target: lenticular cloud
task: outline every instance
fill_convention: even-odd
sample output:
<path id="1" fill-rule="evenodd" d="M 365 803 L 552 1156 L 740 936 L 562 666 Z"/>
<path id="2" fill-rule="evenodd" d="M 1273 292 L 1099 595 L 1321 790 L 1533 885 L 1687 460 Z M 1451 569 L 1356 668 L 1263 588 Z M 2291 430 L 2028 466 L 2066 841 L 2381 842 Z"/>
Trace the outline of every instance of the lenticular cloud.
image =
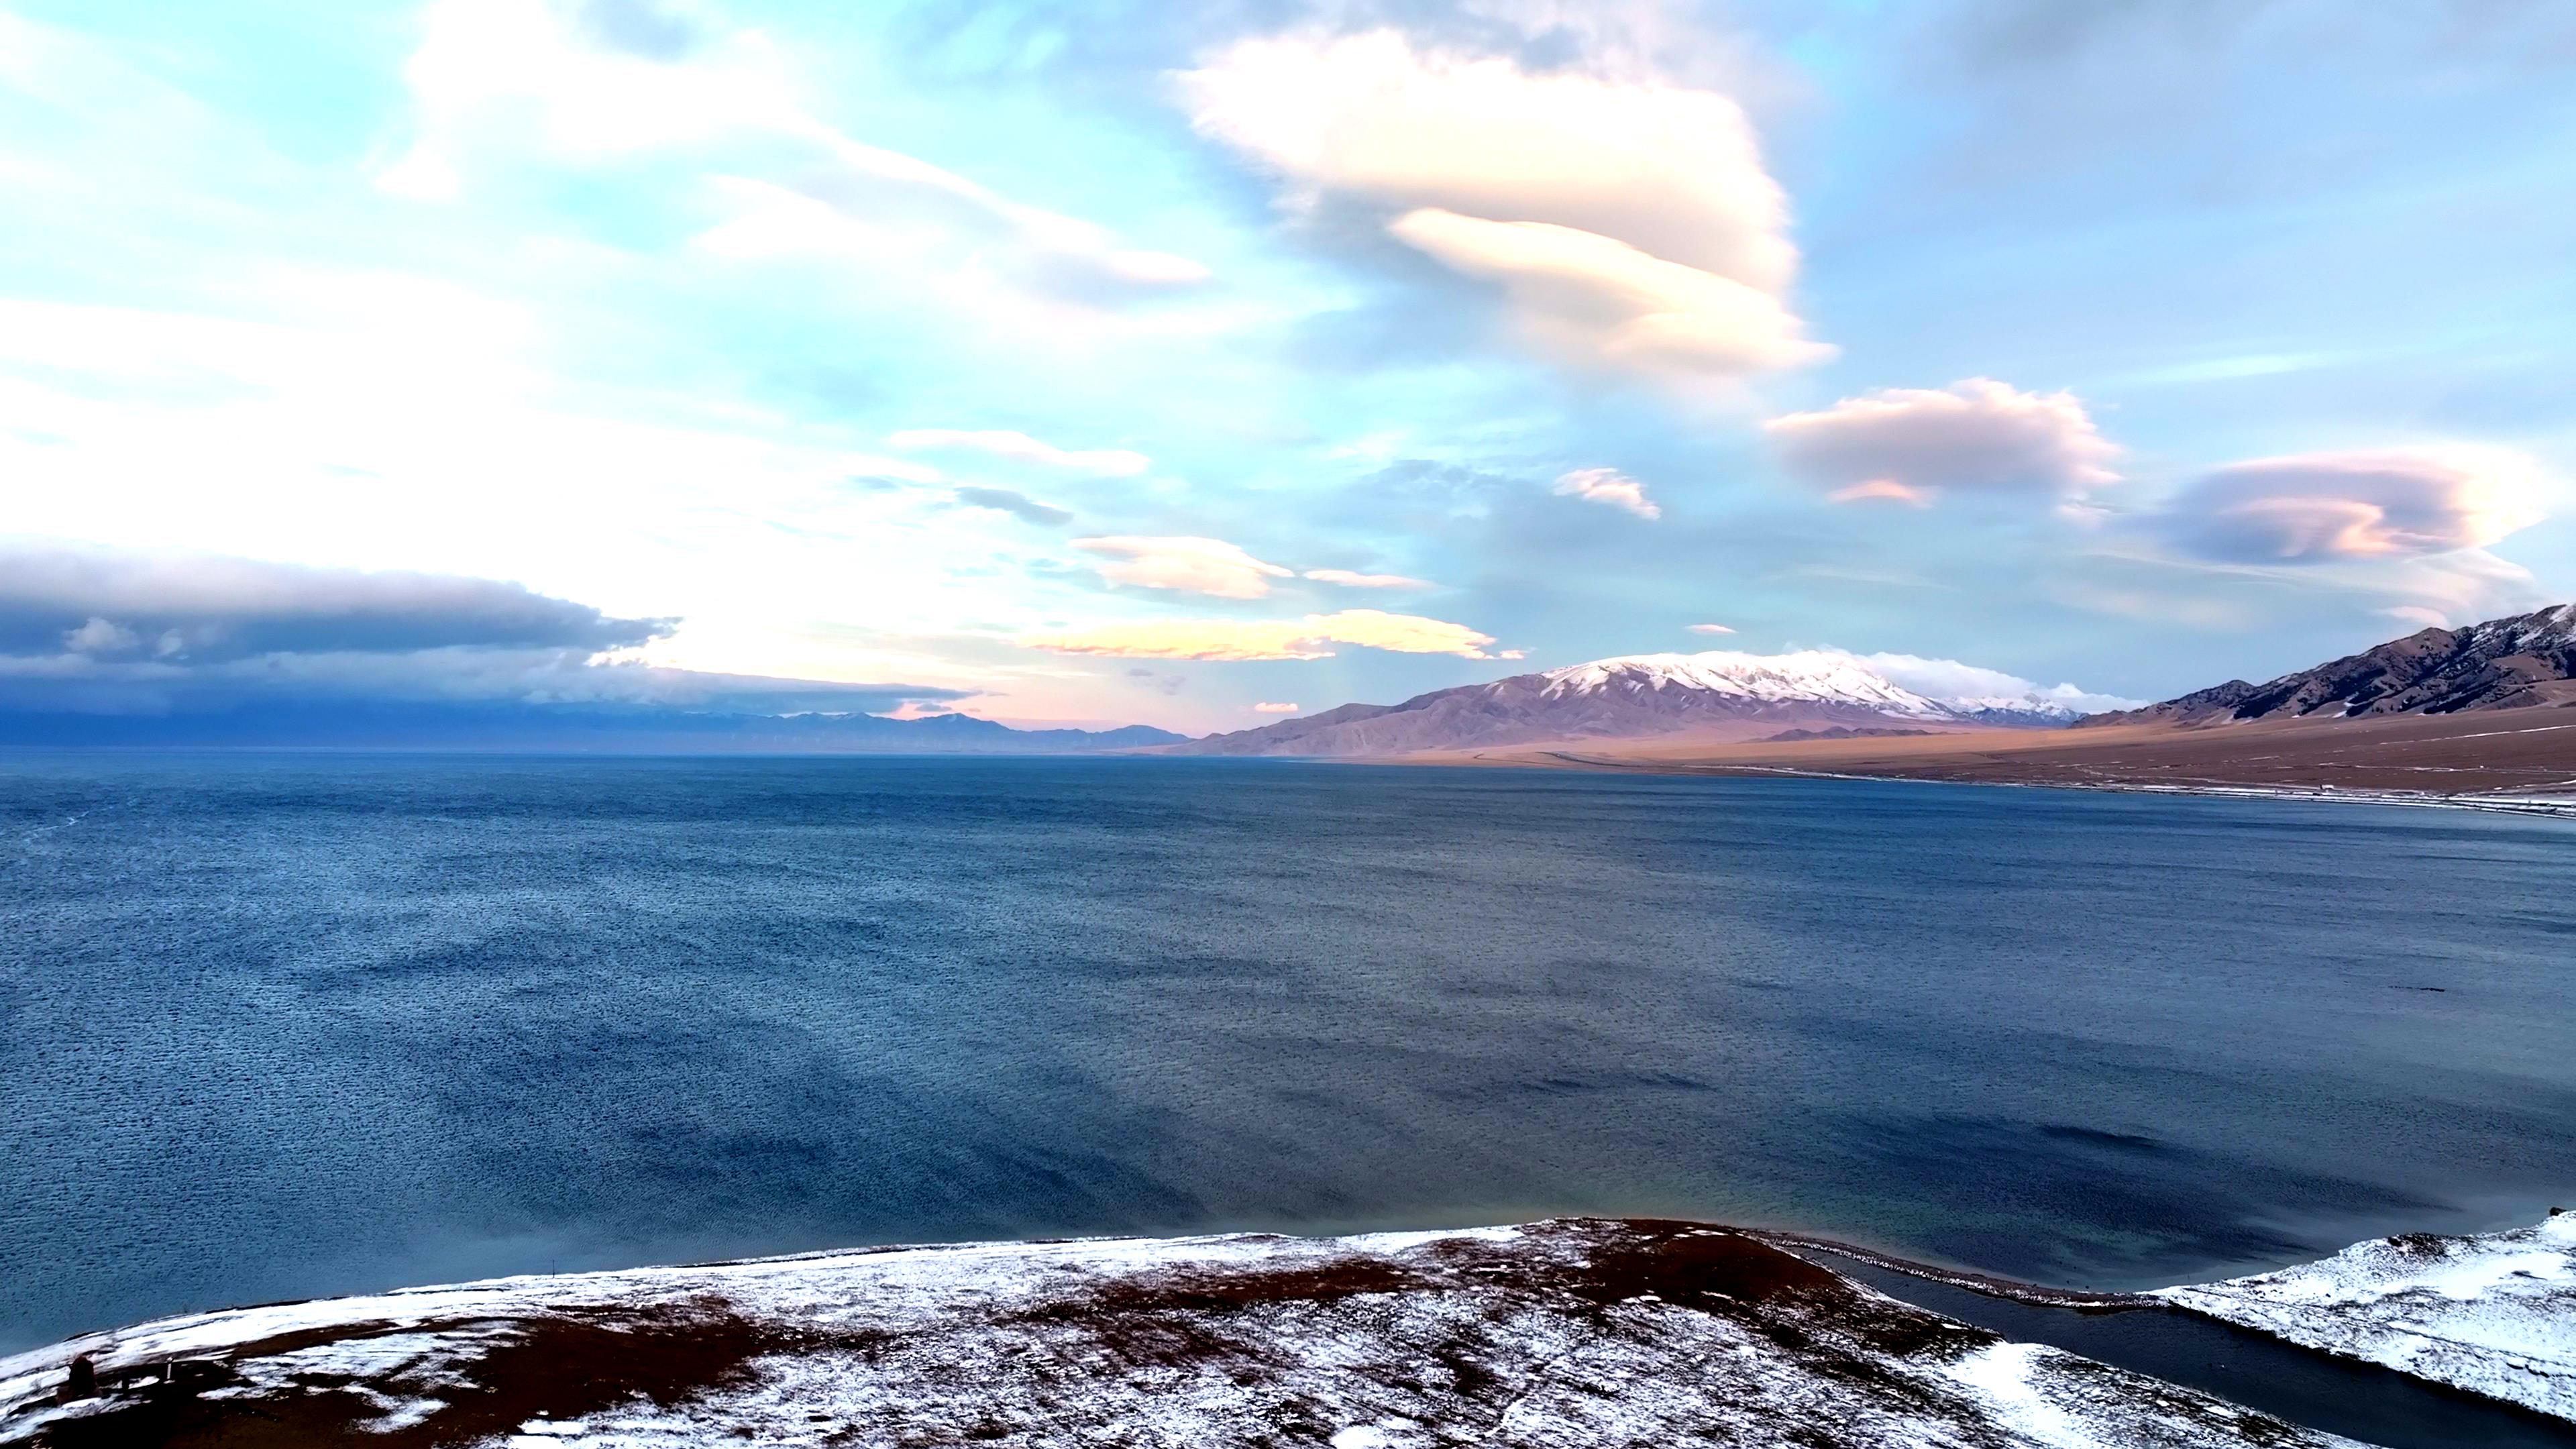
<path id="1" fill-rule="evenodd" d="M 1785 299 L 1797 265 L 1784 193 L 1765 169 L 1749 118 L 1729 97 L 1656 81 L 1617 81 L 1571 72 L 1530 74 L 1511 61 L 1427 53 L 1393 30 L 1335 38 L 1293 36 L 1244 41 L 1183 78 L 1198 129 L 1237 148 L 1279 179 L 1287 206 L 1308 215 L 1338 204 L 1376 213 L 1391 236 L 1452 270 L 1498 286 L 1524 339 L 1564 360 L 1675 381 L 1734 377 L 1821 360 L 1832 349 L 1805 339 Z"/>

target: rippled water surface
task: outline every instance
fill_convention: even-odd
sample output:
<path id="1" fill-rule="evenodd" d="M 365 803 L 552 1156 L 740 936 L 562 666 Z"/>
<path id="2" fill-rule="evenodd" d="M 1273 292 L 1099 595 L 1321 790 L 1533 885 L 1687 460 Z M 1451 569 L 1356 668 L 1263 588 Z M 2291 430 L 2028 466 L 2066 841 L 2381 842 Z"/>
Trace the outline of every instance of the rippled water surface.
<path id="1" fill-rule="evenodd" d="M 1645 1212 L 1800 1226 L 2024 1277 L 2125 1288 L 2306 1256 L 2393 1229 L 2495 1227 L 2576 1197 L 2576 825 L 2454 812 L 1908 784 L 1690 779 L 1169 760 L 579 759 L 0 755 L 0 1349 L 184 1308 L 494 1274 L 905 1240 L 1116 1231 L 1453 1224 L 1579 1211 Z"/>

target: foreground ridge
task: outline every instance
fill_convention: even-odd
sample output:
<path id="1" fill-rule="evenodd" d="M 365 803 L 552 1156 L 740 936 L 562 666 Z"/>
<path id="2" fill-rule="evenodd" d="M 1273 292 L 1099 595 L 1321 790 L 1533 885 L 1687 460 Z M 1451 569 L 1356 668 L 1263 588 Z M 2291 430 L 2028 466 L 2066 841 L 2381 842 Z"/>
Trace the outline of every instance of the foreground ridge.
<path id="1" fill-rule="evenodd" d="M 1686 1222 L 1579 1219 L 1473 1231 L 1307 1239 L 1259 1235 L 900 1249 L 487 1283 L 176 1318 L 0 1361 L 0 1441 L 83 1446 L 189 1436 L 244 1446 L 329 1443 L 661 1446 L 750 1439 L 767 1444 L 1332 1445 L 1336 1449 L 1407 1449 L 1435 1444 L 1985 1446 L 2321 1446 L 2347 1444 L 2173 1385 L 1967 1326 L 1898 1302 L 1743 1233 Z M 99 1396 L 57 1402 L 76 1354 L 94 1367 Z"/>

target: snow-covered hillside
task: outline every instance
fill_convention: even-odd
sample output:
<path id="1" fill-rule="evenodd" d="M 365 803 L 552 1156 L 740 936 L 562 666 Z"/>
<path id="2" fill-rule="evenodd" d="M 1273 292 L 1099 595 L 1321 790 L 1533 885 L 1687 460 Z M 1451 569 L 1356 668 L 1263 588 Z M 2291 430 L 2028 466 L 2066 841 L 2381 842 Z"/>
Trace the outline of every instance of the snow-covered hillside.
<path id="1" fill-rule="evenodd" d="M 2532 1227 L 2466 1238 L 2416 1234 L 2362 1242 L 2329 1259 L 2250 1277 L 2164 1290 L 2160 1296 L 2186 1308 L 2321 1350 L 2382 1364 L 2415 1375 L 2576 1421 L 2576 1213 L 2559 1213 Z"/>
<path id="2" fill-rule="evenodd" d="M 2311 1449 L 2346 1444 L 2179 1387 L 1969 1327 L 1897 1302 L 1748 1236 L 1688 1223 L 1571 1220 L 1480 1231 L 1308 1239 L 1263 1236 L 990 1245 L 842 1253 L 701 1267 L 535 1278 L 199 1315 L 94 1337 L 0 1362 L 0 1442 L 44 1436 L 63 1449 L 187 1437 L 190 1443 L 620 1449 L 744 1442 L 796 1446 L 984 1443 L 1036 1446 L 1332 1445 L 1336 1449 L 1428 1449 L 1432 1446 L 1845 1446 L 1849 1449 L 2090 1449 L 2094 1446 Z M 57 1403 L 74 1355 L 89 1356 L 101 1394 Z"/>

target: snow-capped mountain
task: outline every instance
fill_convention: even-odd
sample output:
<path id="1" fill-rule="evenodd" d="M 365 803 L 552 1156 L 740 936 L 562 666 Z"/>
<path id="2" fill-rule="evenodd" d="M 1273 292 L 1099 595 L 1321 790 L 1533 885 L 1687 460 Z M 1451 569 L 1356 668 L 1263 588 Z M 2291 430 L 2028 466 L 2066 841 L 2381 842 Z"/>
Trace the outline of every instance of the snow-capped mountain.
<path id="1" fill-rule="evenodd" d="M 1207 737 L 1172 749 L 1173 753 L 1363 756 L 1550 742 L 1631 739 L 1685 735 L 1714 742 L 1763 739 L 1796 730 L 1899 728 L 1937 730 L 1992 726 L 2054 726 L 2069 723 L 2081 712 L 2044 691 L 2011 695 L 1945 698 L 1904 686 L 1860 656 L 1829 649 L 1768 655 L 1721 651 L 1623 656 L 1424 694 L 1392 706 L 1355 704 L 1257 729 Z"/>
<path id="2" fill-rule="evenodd" d="M 1899 686 L 1852 656 L 1835 651 L 1809 650 L 1770 656 L 1728 651 L 1621 656 L 1543 672 L 1543 697 L 1558 698 L 1605 694 L 1631 695 L 1686 691 L 1774 703 L 1797 702 L 1853 705 L 1908 719 L 1936 720 L 1952 717 L 1940 703 Z"/>

